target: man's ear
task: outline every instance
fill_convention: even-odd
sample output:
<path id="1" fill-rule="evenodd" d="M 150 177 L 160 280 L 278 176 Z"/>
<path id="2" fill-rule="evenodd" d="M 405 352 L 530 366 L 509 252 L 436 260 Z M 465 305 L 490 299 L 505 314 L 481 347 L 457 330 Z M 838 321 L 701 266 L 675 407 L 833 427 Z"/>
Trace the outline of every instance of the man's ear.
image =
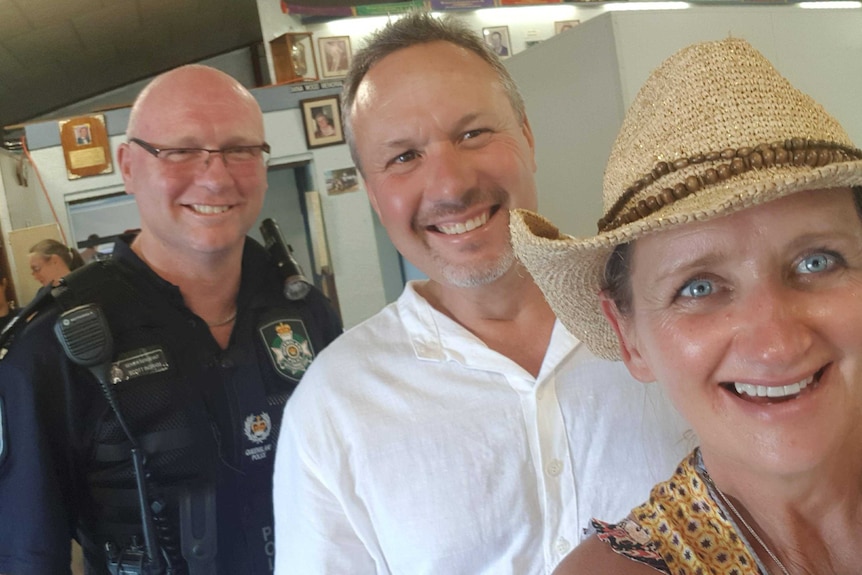
<path id="1" fill-rule="evenodd" d="M 602 292 L 600 299 L 602 312 L 616 334 L 619 344 L 621 357 L 631 374 L 638 380 L 645 383 L 652 382 L 656 380 L 650 367 L 641 353 L 638 340 L 635 334 L 632 318 L 624 315 L 619 310 L 615 302 Z"/>
<path id="2" fill-rule="evenodd" d="M 133 191 L 129 190 L 128 185 L 131 175 L 131 157 L 130 143 L 124 142 L 119 145 L 117 152 L 117 161 L 120 168 L 120 172 L 126 186 L 126 193 L 133 194 Z"/>

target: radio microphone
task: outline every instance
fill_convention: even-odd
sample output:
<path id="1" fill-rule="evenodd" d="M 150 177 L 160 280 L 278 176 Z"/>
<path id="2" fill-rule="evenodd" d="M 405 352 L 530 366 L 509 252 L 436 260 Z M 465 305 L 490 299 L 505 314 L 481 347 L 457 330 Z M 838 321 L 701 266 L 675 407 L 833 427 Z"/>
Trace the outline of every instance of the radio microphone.
<path id="1" fill-rule="evenodd" d="M 304 275 L 300 266 L 293 256 L 291 247 L 285 243 L 283 236 L 277 223 L 271 218 L 265 218 L 260 225 L 260 231 L 263 238 L 265 247 L 275 262 L 284 280 L 284 294 L 287 299 L 295 301 L 304 299 L 310 290 L 311 285 Z"/>
<path id="2" fill-rule="evenodd" d="M 113 338 L 107 321 L 101 308 L 95 304 L 86 304 L 66 311 L 58 318 L 54 326 L 55 333 L 67 357 L 76 364 L 89 369 L 96 378 L 102 389 L 103 394 L 114 412 L 118 423 L 129 442 L 142 525 L 145 556 L 140 557 L 141 566 L 147 566 L 145 573 L 164 573 L 164 561 L 157 538 L 147 488 L 144 456 L 141 446 L 131 431 L 120 409 L 119 403 L 110 382 L 110 370 L 113 347 Z M 120 574 L 132 571 L 121 570 Z"/>

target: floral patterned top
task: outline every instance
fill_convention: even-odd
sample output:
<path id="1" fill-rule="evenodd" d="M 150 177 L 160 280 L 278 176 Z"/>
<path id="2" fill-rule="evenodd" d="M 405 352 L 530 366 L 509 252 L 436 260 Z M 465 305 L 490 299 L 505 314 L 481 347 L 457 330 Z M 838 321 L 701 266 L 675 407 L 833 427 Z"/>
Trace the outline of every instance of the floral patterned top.
<path id="1" fill-rule="evenodd" d="M 699 450 L 695 449 L 678 467 L 671 479 L 657 485 L 653 488 L 648 502 L 634 509 L 629 517 L 618 523 L 612 524 L 593 519 L 592 523 L 600 540 L 610 545 L 616 553 L 647 565 L 662 573 L 670 575 L 751 575 L 763 572 L 748 544 L 715 500 L 701 474 L 703 467 Z"/>

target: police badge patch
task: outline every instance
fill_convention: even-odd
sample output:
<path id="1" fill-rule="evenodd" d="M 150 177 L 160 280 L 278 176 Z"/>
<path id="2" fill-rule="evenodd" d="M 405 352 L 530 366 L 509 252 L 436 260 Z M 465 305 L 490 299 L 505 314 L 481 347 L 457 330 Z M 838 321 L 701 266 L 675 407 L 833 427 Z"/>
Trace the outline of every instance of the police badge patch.
<path id="1" fill-rule="evenodd" d="M 244 422 L 244 431 L 247 438 L 252 442 L 256 444 L 263 443 L 269 437 L 272 427 L 270 416 L 265 412 L 249 415 Z"/>
<path id="2" fill-rule="evenodd" d="M 286 379 L 298 382 L 304 374 L 314 358 L 314 354 L 306 328 L 301 320 L 293 320 L 283 319 L 274 321 L 262 326 L 259 330 L 274 366 L 277 372 Z"/>
<path id="3" fill-rule="evenodd" d="M 253 461 L 260 461 L 268 458 L 273 449 L 273 443 L 264 444 L 270 436 L 272 429 L 272 423 L 269 415 L 266 411 L 261 413 L 248 415 L 245 419 L 243 426 L 246 437 L 254 446 L 244 450 L 244 454 Z"/>

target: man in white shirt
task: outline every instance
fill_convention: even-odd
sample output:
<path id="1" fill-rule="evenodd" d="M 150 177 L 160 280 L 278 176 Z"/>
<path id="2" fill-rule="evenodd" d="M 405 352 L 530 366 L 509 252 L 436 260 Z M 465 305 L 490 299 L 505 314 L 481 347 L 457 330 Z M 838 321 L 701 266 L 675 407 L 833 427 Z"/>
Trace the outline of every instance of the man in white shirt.
<path id="1" fill-rule="evenodd" d="M 354 59 L 343 90 L 343 119 L 354 160 L 362 173 L 370 201 L 399 251 L 430 278 L 409 284 L 398 301 L 336 340 L 313 364 L 287 406 L 276 457 L 274 502 L 276 521 L 276 574 L 546 575 L 580 539 L 590 517 L 622 518 L 688 451 L 683 424 L 656 387 L 634 383 L 623 366 L 595 359 L 556 319 L 536 285 L 514 257 L 509 240 L 508 211 L 514 208 L 536 209 L 534 141 L 519 93 L 504 67 L 479 37 L 455 21 L 440 21 L 426 14 L 410 14 L 382 29 Z"/>

